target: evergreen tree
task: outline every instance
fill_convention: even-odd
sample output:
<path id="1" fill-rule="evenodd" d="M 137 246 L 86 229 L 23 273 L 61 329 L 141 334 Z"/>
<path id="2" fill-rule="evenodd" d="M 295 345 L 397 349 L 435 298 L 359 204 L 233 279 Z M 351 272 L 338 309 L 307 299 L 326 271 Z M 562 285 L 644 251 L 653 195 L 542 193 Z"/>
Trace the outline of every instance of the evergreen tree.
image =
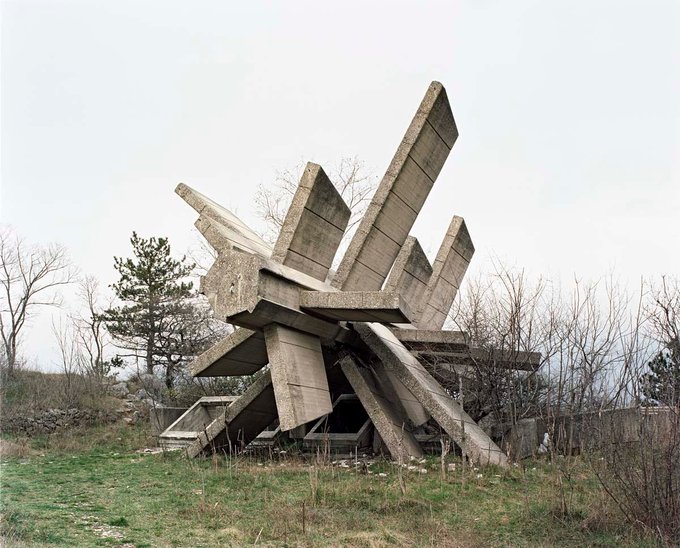
<path id="1" fill-rule="evenodd" d="M 111 286 L 123 304 L 105 311 L 102 317 L 117 346 L 127 352 L 121 356 L 144 361 L 147 373 L 152 374 L 160 369 L 164 374 L 166 385 L 171 389 L 175 373 L 187 360 L 201 352 L 213 338 L 213 332 L 210 328 L 211 316 L 208 307 L 199 301 L 192 283 L 186 280 L 195 267 L 184 258 L 178 260 L 171 257 L 170 244 L 166 238 L 140 238 L 134 231 L 131 240 L 134 257 L 125 259 L 114 256 L 115 269 L 120 273 L 120 280 Z"/>
<path id="2" fill-rule="evenodd" d="M 680 340 L 675 344 L 670 344 L 656 355 L 648 364 L 649 372 L 642 376 L 642 390 L 645 398 L 661 405 L 676 405 L 680 404 Z"/>

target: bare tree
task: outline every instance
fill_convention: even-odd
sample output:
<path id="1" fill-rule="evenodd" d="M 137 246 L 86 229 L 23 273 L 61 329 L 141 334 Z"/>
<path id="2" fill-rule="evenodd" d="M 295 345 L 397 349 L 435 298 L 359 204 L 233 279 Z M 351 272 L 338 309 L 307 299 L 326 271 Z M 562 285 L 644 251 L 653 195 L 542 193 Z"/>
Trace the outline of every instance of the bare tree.
<path id="1" fill-rule="evenodd" d="M 0 330 L 2 338 L 4 359 L 8 374 L 13 373 L 17 360 L 20 337 L 28 319 L 35 309 L 41 306 L 59 306 L 61 297 L 58 291 L 59 287 L 70 283 L 74 280 L 75 273 L 64 248 L 55 244 L 45 246 L 29 245 L 6 227 L 0 233 Z"/>
<path id="2" fill-rule="evenodd" d="M 63 376 L 62 386 L 63 390 L 62 396 L 63 400 L 63 404 L 67 407 L 72 407 L 77 403 L 79 388 L 83 370 L 84 358 L 78 343 L 73 325 L 52 322 L 52 331 L 57 343 L 59 354 L 59 358 L 58 367 Z"/>
<path id="3" fill-rule="evenodd" d="M 377 178 L 366 170 L 363 162 L 355 157 L 341 159 L 337 166 L 327 174 L 352 212 L 344 240 L 348 239 L 363 215 L 369 203 L 371 195 L 377 184 Z M 290 169 L 279 172 L 273 186 L 260 186 L 256 195 L 257 214 L 265 221 L 264 239 L 271 243 L 275 242 L 303 172 L 305 165 L 301 164 Z"/>
<path id="4" fill-rule="evenodd" d="M 98 280 L 92 276 L 85 276 L 78 281 L 78 296 L 83 307 L 82 311 L 70 317 L 73 324 L 73 335 L 77 340 L 85 371 L 97 378 L 102 379 L 108 375 L 113 364 L 105 356 L 105 351 L 110 341 L 104 325 L 102 314 L 106 308 L 110 308 L 112 303 L 108 301 L 107 306 L 102 306 Z"/>

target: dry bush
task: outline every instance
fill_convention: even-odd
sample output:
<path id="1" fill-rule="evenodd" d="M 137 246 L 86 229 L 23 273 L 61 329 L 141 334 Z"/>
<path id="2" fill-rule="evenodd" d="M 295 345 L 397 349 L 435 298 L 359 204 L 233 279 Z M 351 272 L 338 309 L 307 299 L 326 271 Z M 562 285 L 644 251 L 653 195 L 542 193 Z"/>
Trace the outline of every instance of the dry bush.
<path id="1" fill-rule="evenodd" d="M 601 448 L 599 461 L 595 461 L 595 469 L 600 481 L 630 522 L 639 524 L 653 531 L 661 541 L 674 545 L 680 542 L 680 408 L 642 408 L 638 428 L 639 441 L 614 445 L 608 444 Z"/>

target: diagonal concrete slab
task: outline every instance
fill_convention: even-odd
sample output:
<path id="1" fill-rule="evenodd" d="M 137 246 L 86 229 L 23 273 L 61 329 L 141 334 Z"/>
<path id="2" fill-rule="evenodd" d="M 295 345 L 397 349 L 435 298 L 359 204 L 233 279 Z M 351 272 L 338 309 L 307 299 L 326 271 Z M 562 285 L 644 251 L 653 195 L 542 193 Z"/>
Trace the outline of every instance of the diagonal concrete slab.
<path id="1" fill-rule="evenodd" d="M 206 237 L 209 243 L 221 246 L 227 241 L 236 248 L 257 254 L 263 257 L 270 257 L 272 251 L 270 246 L 235 215 L 231 212 L 184 183 L 180 183 L 174 191 L 204 219 L 198 222 L 196 226 Z M 219 251 L 219 246 L 215 249 Z"/>
<path id="2" fill-rule="evenodd" d="M 420 458 L 423 454 L 422 449 L 412 433 L 411 428 L 406 418 L 401 414 L 397 412 L 390 394 L 386 393 L 376 377 L 369 368 L 361 366 L 349 355 L 345 355 L 339 362 L 342 370 L 388 449 L 393 459 L 403 462 L 412 456 Z"/>
<path id="3" fill-rule="evenodd" d="M 420 307 L 420 302 L 425 291 L 429 280 L 432 274 L 432 268 L 417 239 L 412 236 L 408 236 L 396 259 L 385 284 L 383 291 L 397 291 L 414 311 Z"/>
<path id="4" fill-rule="evenodd" d="M 250 386 L 239 398 L 234 401 L 199 433 L 197 437 L 186 449 L 187 456 L 193 458 L 205 452 L 213 452 L 224 451 L 228 453 L 240 451 L 276 420 L 277 412 L 270 371 L 267 371 Z"/>
<path id="5" fill-rule="evenodd" d="M 359 335 L 366 344 L 378 357 L 387 369 L 392 371 L 459 446 L 463 448 L 472 459 L 481 464 L 496 464 L 502 466 L 507 466 L 507 456 L 425 369 L 388 328 L 380 324 L 358 323 L 353 325 Z"/>
<path id="6" fill-rule="evenodd" d="M 456 140 L 458 133 L 444 87 L 438 82 L 432 82 L 423 99 L 394 157 L 353 237 L 333 279 L 333 285 L 346 291 L 361 290 L 380 290 L 419 212 Z"/>
<path id="7" fill-rule="evenodd" d="M 203 377 L 251 375 L 266 365 L 268 361 L 264 337 L 261 333 L 242 328 L 238 328 L 197 357 L 188 366 L 193 376 Z"/>

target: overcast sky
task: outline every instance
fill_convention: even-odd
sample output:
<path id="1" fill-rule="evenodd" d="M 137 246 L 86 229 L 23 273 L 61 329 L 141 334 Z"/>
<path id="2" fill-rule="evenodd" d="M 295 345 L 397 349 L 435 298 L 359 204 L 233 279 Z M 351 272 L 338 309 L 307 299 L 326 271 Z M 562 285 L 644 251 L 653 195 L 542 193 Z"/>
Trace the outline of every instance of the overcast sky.
<path id="1" fill-rule="evenodd" d="M 461 134 L 412 232 L 432 258 L 453 214 L 464 216 L 478 251 L 472 263 L 481 270 L 493 256 L 533 273 L 561 280 L 599 277 L 614 269 L 624 282 L 636 284 L 639 278 L 680 273 L 680 4 L 676 1 L 567 1 L 325 2 L 58 0 L 2 1 L 1 129 L 2 153 L 0 217 L 29 241 L 64 243 L 77 266 L 108 284 L 115 280 L 112 257 L 130 255 L 129 234 L 168 236 L 179 253 L 195 243 L 194 212 L 172 192 L 183 181 L 226 206 L 257 228 L 253 199 L 258 185 L 272 183 L 277 172 L 311 160 L 329 169 L 343 157 L 356 156 L 381 177 L 431 80 L 444 83 Z M 49 358 L 49 322 L 36 320 L 29 355 Z"/>

